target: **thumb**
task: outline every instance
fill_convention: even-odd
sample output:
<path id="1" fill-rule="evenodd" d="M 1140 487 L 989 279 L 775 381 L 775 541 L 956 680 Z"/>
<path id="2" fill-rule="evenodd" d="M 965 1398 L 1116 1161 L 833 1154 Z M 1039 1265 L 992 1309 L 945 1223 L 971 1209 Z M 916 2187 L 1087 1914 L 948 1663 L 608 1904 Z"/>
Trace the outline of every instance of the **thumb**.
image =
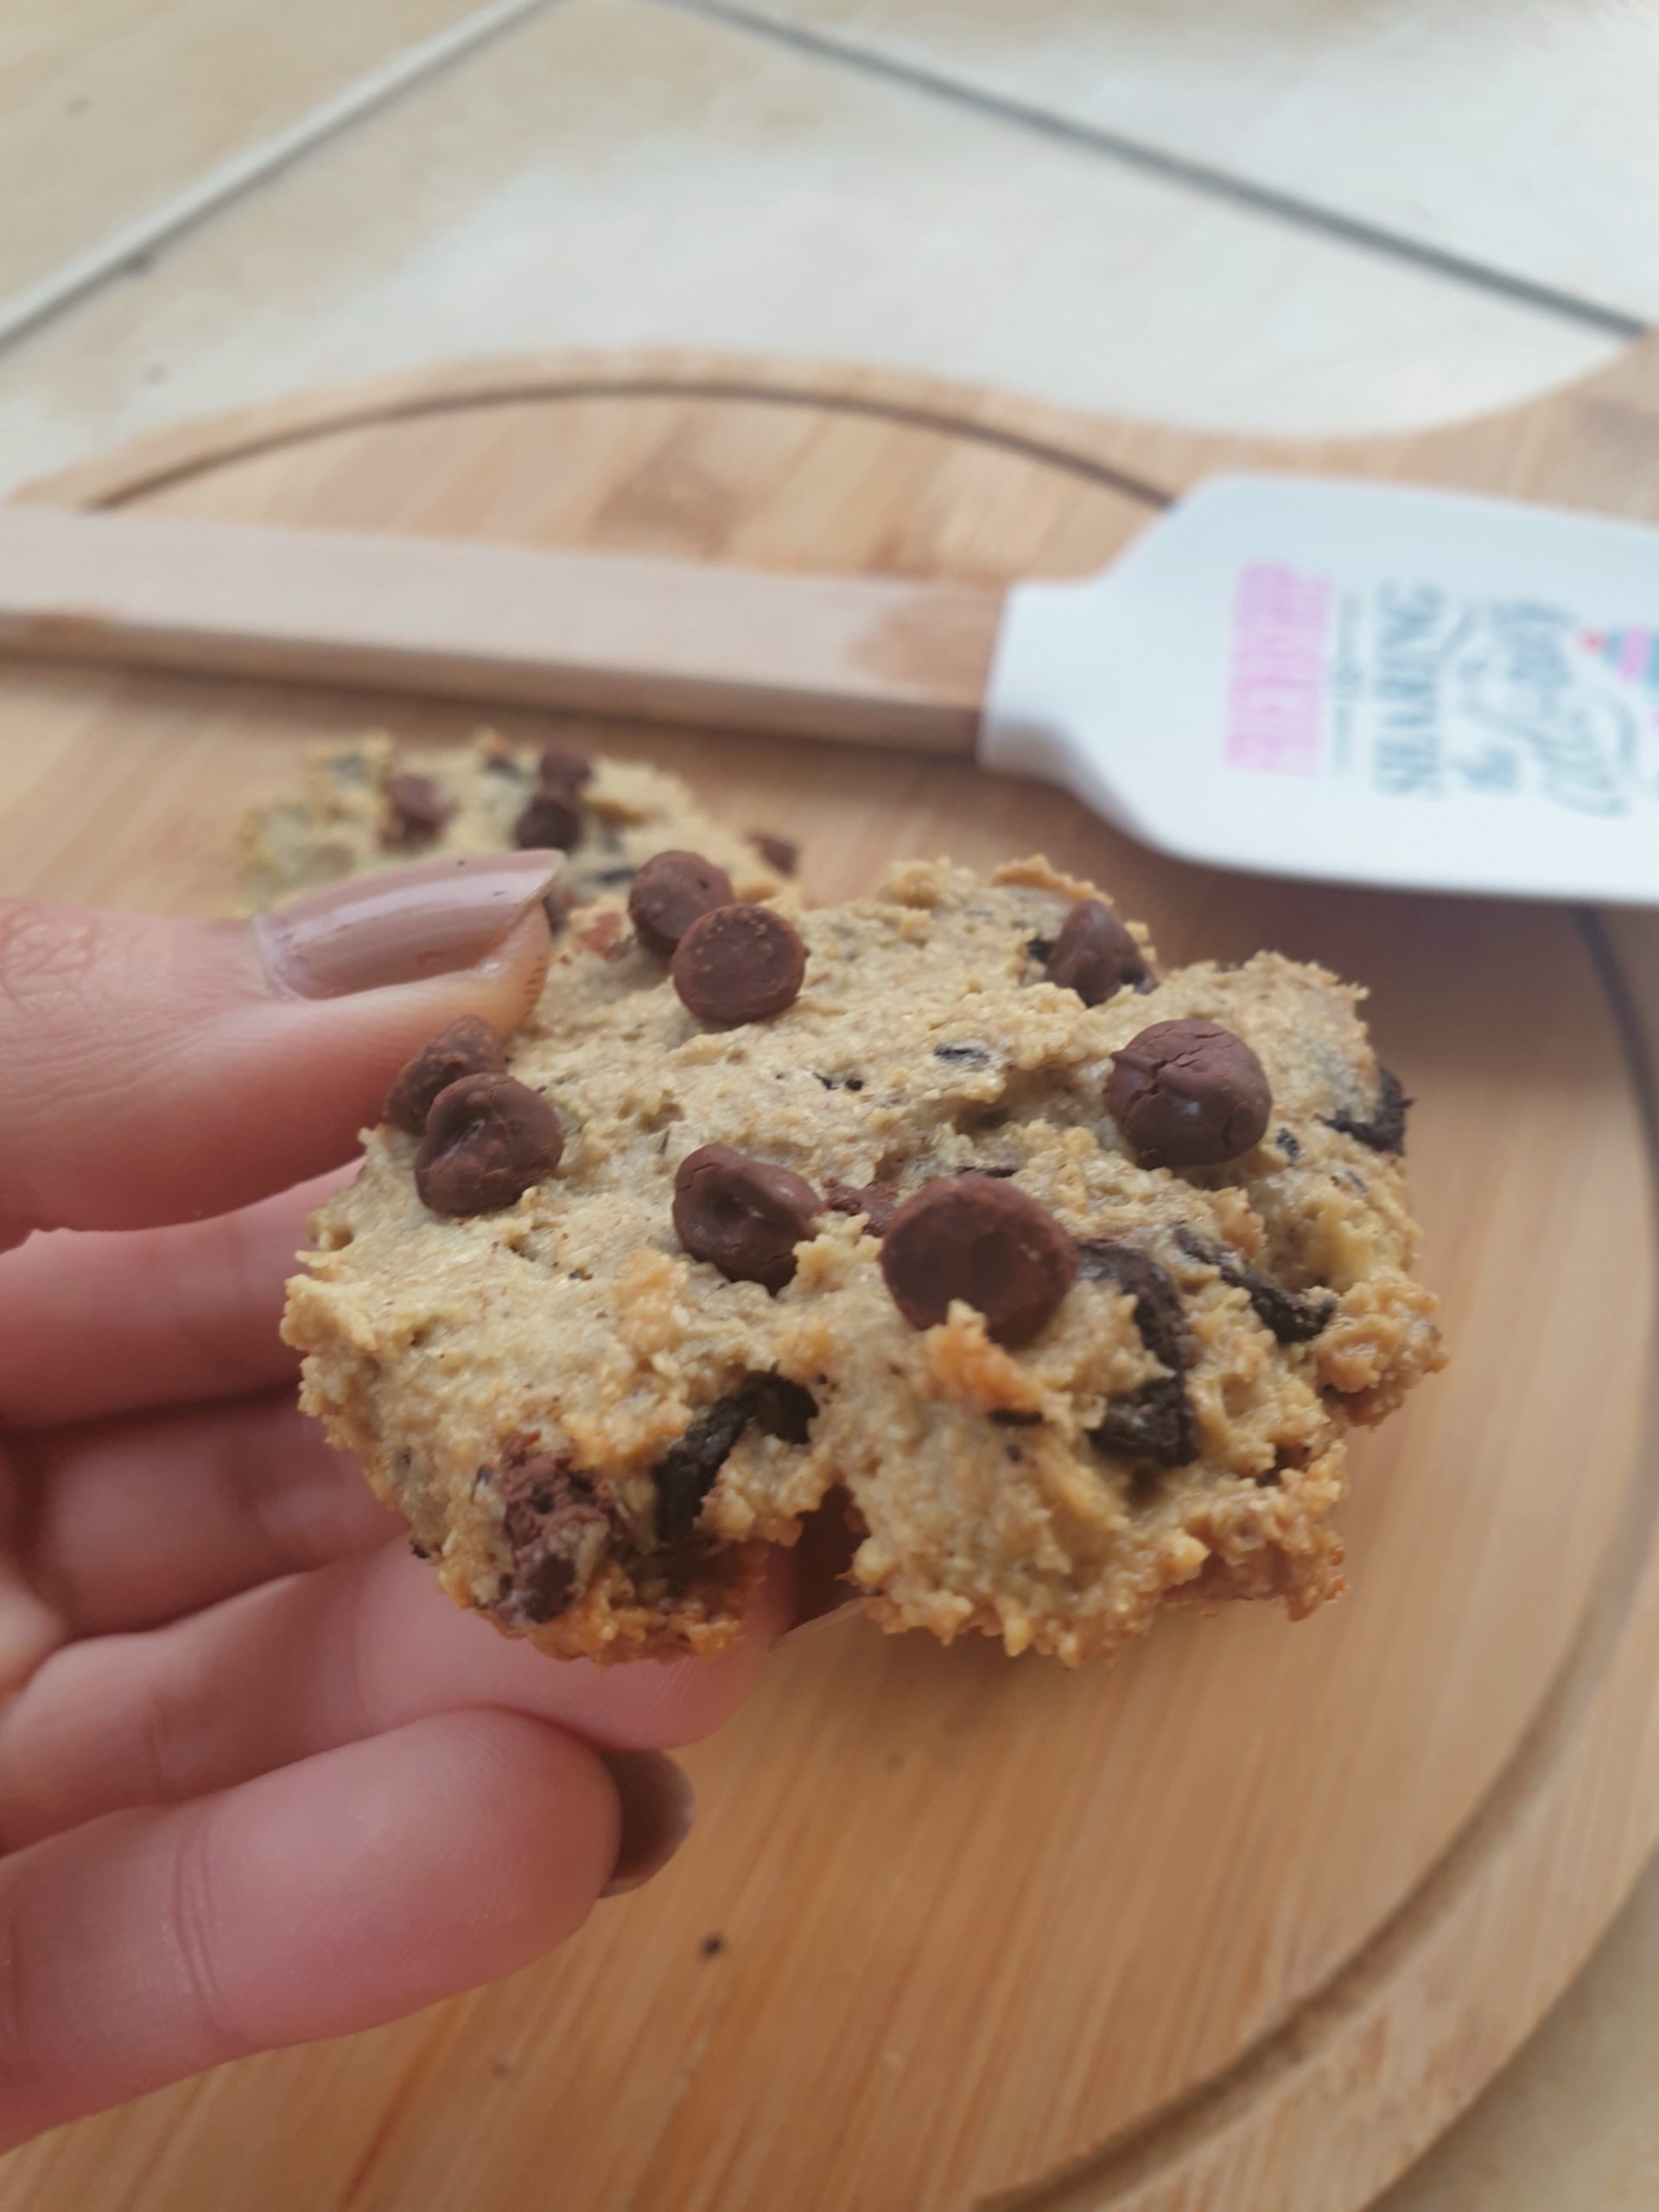
<path id="1" fill-rule="evenodd" d="M 540 902 L 562 863 L 557 854 L 530 852 L 444 860 L 345 882 L 245 922 L 181 920 L 0 899 L 0 1249 L 38 1227 L 124 1229 L 217 1214 L 292 1184 L 347 1158 L 361 1126 L 378 1119 L 387 1086 L 404 1060 L 451 1021 L 470 1012 L 505 1033 L 534 1004 L 550 948 Z"/>

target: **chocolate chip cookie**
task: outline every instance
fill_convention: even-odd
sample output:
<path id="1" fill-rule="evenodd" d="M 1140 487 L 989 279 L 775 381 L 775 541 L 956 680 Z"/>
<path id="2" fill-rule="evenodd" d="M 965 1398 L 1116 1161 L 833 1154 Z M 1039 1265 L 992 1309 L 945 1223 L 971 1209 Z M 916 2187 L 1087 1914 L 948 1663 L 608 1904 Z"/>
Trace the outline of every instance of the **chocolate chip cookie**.
<path id="1" fill-rule="evenodd" d="M 816 1508 L 844 1513 L 856 1540 L 850 1580 L 883 1627 L 982 1631 L 1071 1662 L 1122 1645 L 1171 1601 L 1277 1596 L 1299 1617 L 1340 1589 L 1342 1550 L 1331 1526 L 1350 1425 L 1380 1421 L 1441 1357 L 1433 1299 L 1410 1275 L 1416 1236 L 1403 1197 L 1404 1092 L 1375 1061 L 1349 985 L 1274 955 L 1170 969 L 1095 890 L 1032 861 L 983 880 L 940 863 L 906 865 L 879 897 L 798 917 L 721 889 L 721 856 L 692 851 L 649 880 L 574 918 L 535 1013 L 505 1050 L 476 1024 L 446 1032 L 400 1077 L 356 1184 L 323 1207 L 284 1327 L 305 1357 L 304 1401 L 400 1510 L 451 1596 L 551 1652 L 612 1659 L 714 1650 L 734 1632 L 767 1542 L 790 1543 Z"/>
<path id="2" fill-rule="evenodd" d="M 626 887 L 658 855 L 695 854 L 712 874 L 711 889 L 724 897 L 765 898 L 794 871 L 796 848 L 760 830 L 746 837 L 715 823 L 698 807 L 681 779 L 650 766 L 577 752 L 566 746 L 516 747 L 485 730 L 467 747 L 403 753 L 382 733 L 313 752 L 298 792 L 257 809 L 243 825 L 241 880 L 246 906 L 257 910 L 332 880 L 417 858 L 536 846 L 563 850 L 569 857 L 549 918 L 560 923 L 570 907 Z"/>

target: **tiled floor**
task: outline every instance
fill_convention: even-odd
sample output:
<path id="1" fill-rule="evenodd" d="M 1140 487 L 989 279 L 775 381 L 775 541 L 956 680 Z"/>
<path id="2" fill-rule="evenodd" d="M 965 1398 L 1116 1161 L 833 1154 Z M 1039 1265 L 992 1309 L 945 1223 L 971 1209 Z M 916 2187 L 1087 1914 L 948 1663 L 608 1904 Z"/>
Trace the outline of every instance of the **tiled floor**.
<path id="1" fill-rule="evenodd" d="M 1659 0 L 8 0 L 0 12 L 0 485 L 16 483 L 138 430 L 310 384 L 504 349 L 660 340 L 873 360 L 988 381 L 1090 409 L 1294 433 L 1401 427 L 1497 406 L 1594 367 L 1659 307 Z M 1540 2212 L 1659 2205 L 1659 1873 L 1654 1874 L 1543 2032 L 1477 2109 L 1388 2200 L 1389 2212 Z"/>
<path id="2" fill-rule="evenodd" d="M 1203 423 L 1306 431 L 1398 426 L 1496 406 L 1592 367 L 1620 342 L 1602 317 L 1539 306 L 1243 202 L 1233 190 L 1198 190 L 1075 141 L 658 0 L 547 0 L 507 31 L 439 67 L 157 251 L 140 281 L 116 276 L 0 353 L 0 480 L 14 480 L 145 427 L 313 381 L 511 346 L 674 340 L 940 368 L 1073 404 Z M 83 255 L 100 208 L 167 213 L 156 184 L 156 89 L 138 75 L 108 81 L 99 119 L 105 174 L 80 205 Z M 185 39 L 167 98 L 182 109 L 173 143 L 198 145 L 207 170 L 231 150 L 217 87 L 233 39 L 225 22 Z M 292 67 L 274 74 L 234 150 L 245 162 L 260 133 L 296 130 L 318 87 Z M 14 177 L 13 209 L 29 207 L 29 169 L 75 177 L 74 137 L 92 118 L 63 112 L 57 164 L 0 138 L 0 181 Z M 1101 80 L 1109 10 L 1096 12 L 1078 76 Z M 438 0 L 404 0 L 414 34 L 430 32 Z M 1144 18 L 1124 33 L 1143 65 L 1152 35 Z M 241 18 L 241 0 L 178 13 Z M 367 67 L 377 83 L 387 66 L 384 41 Z"/>

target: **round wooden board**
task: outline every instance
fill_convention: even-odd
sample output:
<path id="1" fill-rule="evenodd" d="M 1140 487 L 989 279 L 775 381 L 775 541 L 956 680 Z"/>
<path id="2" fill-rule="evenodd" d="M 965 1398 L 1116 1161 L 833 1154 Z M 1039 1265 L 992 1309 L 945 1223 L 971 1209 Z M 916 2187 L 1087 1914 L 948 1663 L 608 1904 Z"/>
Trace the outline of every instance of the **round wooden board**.
<path id="1" fill-rule="evenodd" d="M 381 2212 L 552 2203 L 569 2212 L 1071 2207 L 1348 2212 L 1389 2181 L 1491 2075 L 1586 1952 L 1659 1828 L 1659 1749 L 1647 1696 L 1659 1650 L 1646 1393 L 1651 1303 L 1649 1155 L 1616 972 L 1595 934 L 1560 911 L 1328 893 L 1205 873 L 1154 859 L 1047 789 L 905 756 L 625 731 L 607 741 L 683 769 L 716 812 L 804 836 L 810 897 L 856 893 L 896 854 L 945 849 L 976 863 L 1037 849 L 1105 884 L 1176 960 L 1270 944 L 1368 980 L 1379 1048 L 1418 1097 L 1410 1167 L 1455 1363 L 1354 1459 L 1349 1599 L 1300 1628 L 1265 1608 L 1173 1621 L 1117 1669 L 1082 1671 L 836 1622 L 784 1649 L 739 1721 L 690 1757 L 703 1810 L 694 1840 L 658 1883 L 603 1909 L 563 1953 L 505 1984 L 350 2044 L 254 2060 L 32 2146 L 0 2175 L 0 2205 Z M 61 480 L 42 493 L 212 517 L 476 536 L 792 566 L 1001 575 L 1102 566 L 1173 482 L 1228 449 L 1161 433 L 1140 477 L 1129 431 L 905 380 L 662 359 L 486 370 L 201 429 Z M 377 721 L 410 737 L 461 733 L 471 718 L 449 708 L 238 685 L 10 668 L 0 685 L 0 887 L 150 907 L 224 906 L 234 823 L 313 738 Z"/>

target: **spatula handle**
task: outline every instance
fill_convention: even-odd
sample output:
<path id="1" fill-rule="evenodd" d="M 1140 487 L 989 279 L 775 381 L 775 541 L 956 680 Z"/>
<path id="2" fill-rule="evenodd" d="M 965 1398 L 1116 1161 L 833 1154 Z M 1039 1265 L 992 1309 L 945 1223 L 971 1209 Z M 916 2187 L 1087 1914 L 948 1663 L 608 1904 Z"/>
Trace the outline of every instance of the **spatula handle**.
<path id="1" fill-rule="evenodd" d="M 1002 597 L 991 589 L 939 582 L 770 574 L 482 543 L 232 525 L 17 506 L 0 509 L 0 648 L 23 654 L 429 694 L 588 713 L 971 754 Z"/>

